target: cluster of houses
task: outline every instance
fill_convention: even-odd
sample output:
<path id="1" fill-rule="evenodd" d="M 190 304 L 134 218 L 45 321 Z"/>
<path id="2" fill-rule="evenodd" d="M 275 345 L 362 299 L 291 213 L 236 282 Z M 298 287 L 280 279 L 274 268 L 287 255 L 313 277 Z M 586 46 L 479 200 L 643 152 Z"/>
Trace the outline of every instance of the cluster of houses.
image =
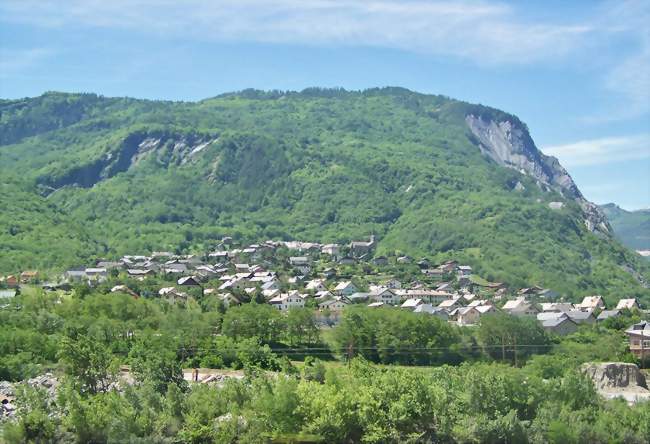
<path id="1" fill-rule="evenodd" d="M 205 255 L 179 255 L 168 252 L 156 252 L 146 256 L 124 256 L 116 261 L 99 261 L 92 267 L 67 270 L 57 284 L 45 283 L 44 288 L 55 289 L 81 282 L 94 285 L 104 282 L 111 276 L 125 275 L 143 281 L 151 277 L 165 282 L 157 291 L 159 297 L 173 303 L 185 301 L 192 296 L 214 297 L 227 307 L 254 299 L 285 311 L 295 307 L 314 307 L 322 321 L 335 323 L 346 306 L 352 304 L 363 304 L 375 308 L 388 306 L 436 317 L 461 326 L 476 326 L 483 315 L 499 311 L 510 315 L 535 317 L 546 331 L 564 335 L 575 332 L 580 324 L 590 324 L 620 315 L 622 310 L 639 308 L 636 299 L 621 299 L 615 308 L 608 310 L 601 296 L 585 297 L 581 303 L 549 302 L 559 300 L 559 294 L 539 287 L 524 288 L 513 294 L 502 284 L 473 279 L 471 266 L 449 261 L 433 266 L 425 259 L 417 261 L 407 256 L 389 258 L 372 254 L 376 241 L 373 235 L 368 241 L 354 241 L 346 245 L 291 241 L 269 241 L 234 249 L 232 238 L 225 237 L 215 250 Z M 376 266 L 412 264 L 422 278 L 403 283 L 386 275 L 372 283 L 360 281 L 359 277 L 340 272 L 346 266 L 362 263 Z M 26 271 L 19 275 L 4 277 L 4 286 L 10 288 L 38 279 L 37 271 Z M 113 287 L 111 291 L 140 296 L 122 283 Z"/>

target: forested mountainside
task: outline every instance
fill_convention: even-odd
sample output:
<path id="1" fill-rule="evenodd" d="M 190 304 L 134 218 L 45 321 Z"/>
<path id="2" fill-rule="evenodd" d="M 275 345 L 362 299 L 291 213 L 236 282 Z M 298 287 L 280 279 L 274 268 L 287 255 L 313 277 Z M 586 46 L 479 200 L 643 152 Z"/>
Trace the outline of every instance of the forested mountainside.
<path id="1" fill-rule="evenodd" d="M 650 210 L 627 211 L 612 203 L 600 206 L 610 222 L 616 236 L 625 245 L 634 250 L 650 250 Z"/>
<path id="2" fill-rule="evenodd" d="M 172 102 L 103 97 L 91 94 L 48 93 L 36 98 L 0 101 L 0 177 L 1 187 L 0 271 L 8 272 L 23 268 L 65 268 L 96 258 L 160 250 L 208 252 L 224 234 L 241 240 L 290 239 L 345 242 L 375 234 L 379 240 L 376 254 L 404 253 L 437 261 L 454 258 L 474 266 L 475 273 L 486 279 L 516 285 L 541 285 L 575 296 L 598 292 L 648 296 L 640 281 L 650 278 L 649 266 L 615 240 L 601 209 L 586 201 L 558 160 L 543 155 L 535 146 L 525 125 L 514 116 L 492 108 L 396 88 L 373 89 L 357 92 L 313 88 L 299 92 L 249 90 L 194 102 Z"/>

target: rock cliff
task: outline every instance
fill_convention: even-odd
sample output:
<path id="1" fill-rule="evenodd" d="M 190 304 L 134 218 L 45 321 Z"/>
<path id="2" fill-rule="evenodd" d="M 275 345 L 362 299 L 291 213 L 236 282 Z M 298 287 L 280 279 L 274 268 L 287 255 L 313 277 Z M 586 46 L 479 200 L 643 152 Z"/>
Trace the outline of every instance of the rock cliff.
<path id="1" fill-rule="evenodd" d="M 476 138 L 481 152 L 499 165 L 515 169 L 534 178 L 542 189 L 557 191 L 566 198 L 574 200 L 579 204 L 583 211 L 585 224 L 590 231 L 598 232 L 609 235 L 611 228 L 604 214 L 598 206 L 586 200 L 568 173 L 555 157 L 545 155 L 536 147 L 526 127 L 516 119 L 505 119 L 497 121 L 470 114 L 464 119 L 472 133 Z"/>

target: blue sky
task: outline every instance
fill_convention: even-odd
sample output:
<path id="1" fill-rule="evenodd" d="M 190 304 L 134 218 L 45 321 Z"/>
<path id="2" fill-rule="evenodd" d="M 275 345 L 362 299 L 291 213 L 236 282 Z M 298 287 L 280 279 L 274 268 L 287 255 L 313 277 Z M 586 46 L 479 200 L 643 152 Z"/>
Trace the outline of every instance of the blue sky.
<path id="1" fill-rule="evenodd" d="M 0 97 L 9 98 L 32 96 L 51 90 L 158 99 L 195 100 L 242 88 L 299 90 L 309 86 L 340 86 L 351 89 L 393 85 L 489 105 L 514 113 L 527 123 L 539 148 L 559 158 L 588 199 L 598 203 L 615 202 L 628 209 L 650 208 L 650 1 L 546 1 L 540 2 L 388 0 L 185 0 L 0 0 Z"/>

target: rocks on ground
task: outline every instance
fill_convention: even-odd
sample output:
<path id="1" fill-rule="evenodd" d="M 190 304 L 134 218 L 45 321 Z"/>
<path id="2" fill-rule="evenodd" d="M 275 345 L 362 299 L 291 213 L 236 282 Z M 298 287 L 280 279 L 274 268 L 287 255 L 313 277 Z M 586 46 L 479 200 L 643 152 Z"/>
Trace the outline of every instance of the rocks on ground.
<path id="1" fill-rule="evenodd" d="M 582 371 L 591 378 L 599 393 L 607 399 L 611 399 L 619 397 L 624 398 L 627 402 L 631 404 L 644 401 L 650 401 L 650 391 L 648 388 L 646 380 L 643 374 L 635 364 L 616 362 L 608 362 L 604 363 L 585 363 L 582 367 Z"/>

